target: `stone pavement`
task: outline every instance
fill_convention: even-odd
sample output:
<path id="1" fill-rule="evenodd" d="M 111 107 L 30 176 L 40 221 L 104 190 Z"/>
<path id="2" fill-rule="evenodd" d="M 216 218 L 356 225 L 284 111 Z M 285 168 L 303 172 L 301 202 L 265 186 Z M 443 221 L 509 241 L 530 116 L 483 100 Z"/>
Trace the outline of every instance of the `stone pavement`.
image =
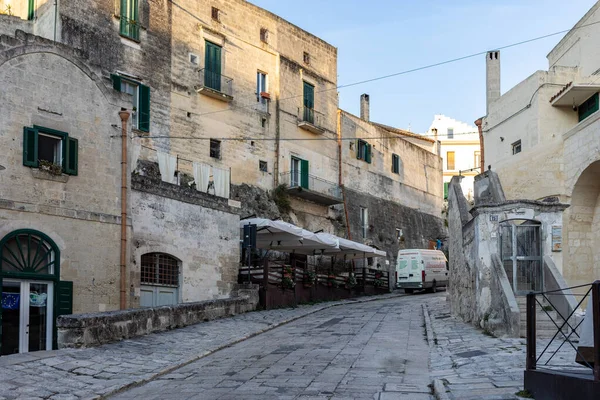
<path id="1" fill-rule="evenodd" d="M 487 335 L 483 331 L 450 316 L 449 307 L 444 297 L 438 297 L 428 299 L 426 307 L 429 317 L 433 342 L 430 356 L 431 378 L 441 381 L 445 393 L 440 398 L 467 400 L 492 400 L 519 399 L 515 394 L 523 389 L 526 348 L 526 339 L 510 338 L 497 338 Z M 575 351 L 569 344 L 565 344 L 552 360 L 550 364 L 574 366 Z M 537 351 L 539 356 L 550 339 L 537 339 Z M 561 342 L 554 341 L 548 350 L 553 351 L 557 349 Z M 546 353 L 537 364 L 541 366 L 549 357 L 550 353 Z"/>
<path id="2" fill-rule="evenodd" d="M 373 399 L 386 400 L 399 399 L 432 400 L 428 362 L 429 348 L 424 336 L 421 302 L 430 296 L 408 296 L 400 298 L 330 308 L 234 345 L 160 377 L 152 382 L 115 396 L 123 400 L 142 398 L 146 400 L 171 398 L 176 399 L 335 399 Z"/>
<path id="3" fill-rule="evenodd" d="M 89 349 L 68 349 L 0 357 L 0 399 L 60 399 L 99 398 L 118 391 L 128 386 L 148 381 L 181 366 L 194 361 L 205 355 L 285 323 L 340 304 L 356 304 L 358 301 L 344 301 L 287 309 L 253 312 L 225 319 L 212 321 L 167 332 L 155 334 Z M 359 301 L 393 298 L 394 295 L 367 297 Z"/>

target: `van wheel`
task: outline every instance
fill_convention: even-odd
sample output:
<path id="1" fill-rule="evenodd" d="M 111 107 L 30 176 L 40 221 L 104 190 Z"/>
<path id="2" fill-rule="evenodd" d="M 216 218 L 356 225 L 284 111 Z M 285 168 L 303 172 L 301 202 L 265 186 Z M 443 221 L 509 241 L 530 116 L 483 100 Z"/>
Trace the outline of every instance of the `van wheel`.
<path id="1" fill-rule="evenodd" d="M 404 289 L 405 293 L 407 294 L 411 294 L 413 293 L 413 289 Z"/>
<path id="2" fill-rule="evenodd" d="M 437 292 L 436 281 L 433 281 L 432 288 L 431 286 L 431 291 L 432 293 L 436 293 Z"/>

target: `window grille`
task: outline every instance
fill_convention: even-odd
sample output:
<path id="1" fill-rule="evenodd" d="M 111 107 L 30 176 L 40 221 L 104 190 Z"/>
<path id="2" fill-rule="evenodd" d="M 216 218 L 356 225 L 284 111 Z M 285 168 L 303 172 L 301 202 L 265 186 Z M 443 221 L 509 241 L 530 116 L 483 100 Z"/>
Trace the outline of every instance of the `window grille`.
<path id="1" fill-rule="evenodd" d="M 156 285 L 178 287 L 179 285 L 179 268 L 177 259 L 167 254 L 161 253 L 150 253 L 141 256 L 141 284 L 150 285 Z"/>

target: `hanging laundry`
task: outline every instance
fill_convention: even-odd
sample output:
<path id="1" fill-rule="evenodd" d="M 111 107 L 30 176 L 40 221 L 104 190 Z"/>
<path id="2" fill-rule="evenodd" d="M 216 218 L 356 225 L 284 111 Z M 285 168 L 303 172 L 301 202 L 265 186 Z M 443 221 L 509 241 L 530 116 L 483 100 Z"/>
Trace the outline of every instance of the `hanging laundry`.
<path id="1" fill-rule="evenodd" d="M 213 168 L 213 177 L 215 189 L 215 195 L 220 197 L 229 198 L 230 194 L 230 169 L 225 169 Z"/>
<path id="2" fill-rule="evenodd" d="M 130 172 L 134 172 L 137 167 L 137 162 L 139 158 L 141 151 L 141 145 L 138 139 L 133 138 L 132 142 L 130 156 L 129 164 L 130 168 L 129 167 Z"/>
<path id="3" fill-rule="evenodd" d="M 201 192 L 206 193 L 208 189 L 209 185 L 210 176 L 211 170 L 211 166 L 206 164 L 194 162 L 193 164 L 194 180 L 196 184 L 196 189 Z"/>
<path id="4" fill-rule="evenodd" d="M 162 181 L 170 183 L 175 183 L 175 176 L 177 161 L 177 157 L 161 151 L 157 151 L 157 155 L 159 167 L 160 172 Z"/>
<path id="5" fill-rule="evenodd" d="M 9 293 L 3 292 L 1 302 L 3 310 L 4 309 L 11 310 L 15 310 L 19 309 L 19 305 L 20 295 L 19 293 Z"/>

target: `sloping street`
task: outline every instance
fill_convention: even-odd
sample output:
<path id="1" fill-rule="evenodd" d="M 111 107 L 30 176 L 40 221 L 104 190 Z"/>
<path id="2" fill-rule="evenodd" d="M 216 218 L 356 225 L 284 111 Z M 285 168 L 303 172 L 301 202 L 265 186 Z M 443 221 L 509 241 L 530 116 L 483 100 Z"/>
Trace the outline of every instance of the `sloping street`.
<path id="1" fill-rule="evenodd" d="M 432 399 L 428 366 L 429 348 L 425 338 L 421 303 L 431 296 L 419 295 L 329 308 L 217 352 L 161 377 L 147 384 L 116 396 L 115 399 L 163 399 L 167 398 L 188 399 L 289 399 L 293 398 L 312 399 Z"/>

